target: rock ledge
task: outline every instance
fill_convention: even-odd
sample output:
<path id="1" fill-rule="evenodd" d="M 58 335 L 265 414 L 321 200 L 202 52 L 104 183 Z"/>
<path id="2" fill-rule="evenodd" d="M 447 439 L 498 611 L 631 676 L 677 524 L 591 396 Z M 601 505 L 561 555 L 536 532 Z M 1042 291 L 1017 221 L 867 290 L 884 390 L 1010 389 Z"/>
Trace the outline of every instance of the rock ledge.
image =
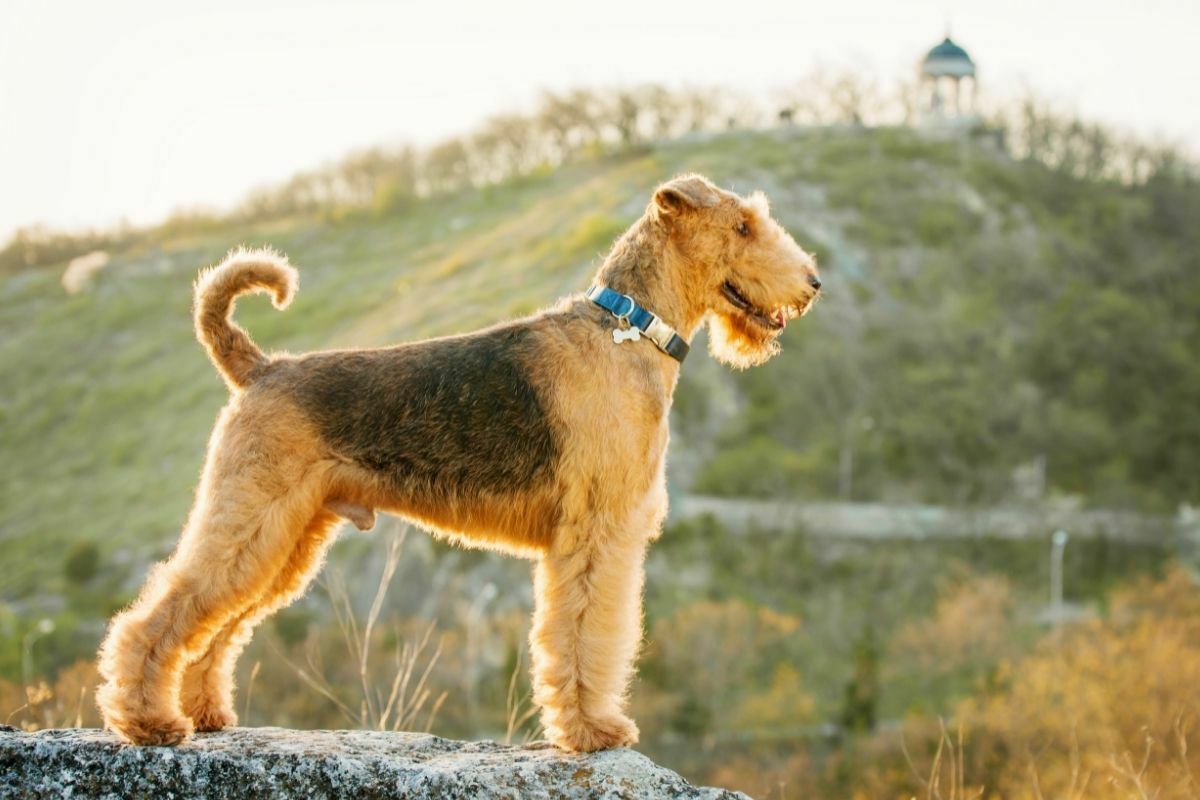
<path id="1" fill-rule="evenodd" d="M 589 755 L 568 755 L 552 749 L 530 749 L 487 742 L 458 742 L 426 734 L 355 731 L 298 731 L 276 728 L 244 728 L 199 735 L 183 746 L 172 748 L 124 748 L 112 734 L 92 729 L 48 730 L 29 734 L 0 726 L 0 798 L 257 798 L 401 798 L 443 800 L 466 798 L 613 798 L 703 798 L 707 800 L 747 800 L 743 794 L 717 789 L 693 787 L 681 777 L 628 748 Z"/>

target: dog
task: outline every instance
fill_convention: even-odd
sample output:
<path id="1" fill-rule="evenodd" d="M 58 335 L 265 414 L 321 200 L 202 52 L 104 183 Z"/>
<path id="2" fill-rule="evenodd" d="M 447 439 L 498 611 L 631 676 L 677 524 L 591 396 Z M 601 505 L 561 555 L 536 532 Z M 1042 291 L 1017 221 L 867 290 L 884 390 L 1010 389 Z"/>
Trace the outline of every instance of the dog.
<path id="1" fill-rule="evenodd" d="M 232 700 L 234 664 L 258 623 L 302 594 L 321 563 L 340 519 L 369 530 L 378 511 L 400 516 L 451 541 L 535 560 L 535 608 L 530 636 L 535 699 L 549 743 L 568 751 L 584 752 L 635 744 L 639 730 L 626 713 L 626 695 L 642 633 L 643 564 L 647 546 L 659 536 L 667 507 L 665 463 L 671 398 L 693 335 L 706 324 L 711 355 L 736 369 L 761 364 L 777 353 L 786 324 L 811 309 L 822 287 L 815 262 L 771 216 L 765 195 L 738 196 L 697 175 L 682 175 L 656 188 L 645 212 L 616 242 L 587 293 L 567 297 L 542 312 L 472 333 L 375 349 L 265 355 L 231 318 L 235 297 L 250 291 L 269 291 L 277 308 L 286 307 L 297 289 L 298 275 L 284 257 L 267 250 L 238 250 L 197 279 L 194 312 L 196 334 L 231 391 L 211 436 L 196 499 L 175 552 L 152 570 L 137 600 L 113 619 L 100 650 L 99 704 L 106 726 L 134 745 L 174 745 L 196 731 L 215 731 L 237 723 Z"/>

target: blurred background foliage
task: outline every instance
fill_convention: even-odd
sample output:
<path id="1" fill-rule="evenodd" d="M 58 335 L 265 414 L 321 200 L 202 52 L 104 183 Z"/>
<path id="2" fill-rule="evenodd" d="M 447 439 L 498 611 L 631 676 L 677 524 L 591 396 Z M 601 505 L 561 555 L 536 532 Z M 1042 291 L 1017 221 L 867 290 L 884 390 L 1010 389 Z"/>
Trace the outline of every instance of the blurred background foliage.
<path id="1" fill-rule="evenodd" d="M 684 368 L 673 412 L 672 496 L 844 503 L 847 511 L 921 507 L 1126 513 L 1095 535 L 1072 538 L 1063 558 L 1064 604 L 1048 608 L 1050 530 L 1032 526 L 1017 537 L 983 529 L 962 537 L 842 536 L 809 525 L 755 525 L 733 515 L 673 516 L 648 565 L 646 640 L 632 703 L 647 753 L 696 781 L 731 786 L 764 797 L 1197 797 L 1197 756 L 1186 746 L 1196 719 L 1200 594 L 1192 572 L 1200 478 L 1200 192 L 1195 166 L 1178 154 L 1051 111 L 1033 99 L 995 110 L 978 128 L 944 137 L 910 127 L 911 96 L 887 96 L 852 75 L 813 81 L 785 98 L 791 122 L 734 93 L 649 86 L 547 94 L 532 113 L 496 116 L 471 133 L 427 147 L 374 148 L 255 192 L 229 214 L 181 213 L 154 227 L 86 231 L 20 230 L 0 251 L 0 541 L 0 720 L 27 727 L 95 724 L 93 656 L 108 616 L 133 596 L 149 564 L 169 552 L 189 503 L 209 426 L 226 393 L 193 341 L 188 310 L 194 273 L 236 243 L 276 245 L 301 266 L 303 291 L 285 315 L 260 298 L 243 301 L 238 317 L 266 347 L 366 346 L 469 329 L 582 289 L 612 240 L 640 214 L 654 184 L 679 171 L 699 171 L 736 190 L 765 189 L 779 218 L 821 261 L 827 297 L 784 338 L 784 354 L 763 368 L 731 375 L 698 353 Z M 528 564 L 446 547 L 387 522 L 370 535 L 344 534 L 318 587 L 262 628 L 241 665 L 239 707 L 245 724 L 429 728 L 442 735 L 523 741 L 538 734 L 527 693 Z M 100 256 L 65 280 L 70 261 L 99 251 Z"/>

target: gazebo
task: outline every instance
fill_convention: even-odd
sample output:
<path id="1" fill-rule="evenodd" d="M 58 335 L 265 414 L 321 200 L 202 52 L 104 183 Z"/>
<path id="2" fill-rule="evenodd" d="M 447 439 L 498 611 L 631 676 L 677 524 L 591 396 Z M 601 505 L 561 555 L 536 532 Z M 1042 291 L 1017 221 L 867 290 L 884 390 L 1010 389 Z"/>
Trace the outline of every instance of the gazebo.
<path id="1" fill-rule="evenodd" d="M 966 51 L 948 36 L 929 51 L 920 64 L 921 112 L 922 121 L 933 124 L 946 123 L 956 124 L 976 122 L 975 103 L 977 87 L 976 66 Z"/>

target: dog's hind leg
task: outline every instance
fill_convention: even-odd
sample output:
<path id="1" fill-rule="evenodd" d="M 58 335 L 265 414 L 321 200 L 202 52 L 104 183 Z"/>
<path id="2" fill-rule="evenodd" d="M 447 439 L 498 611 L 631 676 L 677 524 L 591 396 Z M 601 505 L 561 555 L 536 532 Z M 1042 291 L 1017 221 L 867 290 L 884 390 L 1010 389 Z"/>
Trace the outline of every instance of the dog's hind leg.
<path id="1" fill-rule="evenodd" d="M 328 511 L 322 508 L 308 523 L 292 551 L 264 594 L 250 603 L 216 633 L 198 659 L 187 666 L 181 685 L 181 702 L 184 713 L 191 719 L 196 731 L 213 731 L 236 725 L 238 721 L 233 702 L 235 669 L 237 660 L 252 637 L 254 628 L 274 613 L 294 601 L 303 594 L 323 563 L 328 549 L 335 537 L 331 529 L 338 520 Z"/>
<path id="2" fill-rule="evenodd" d="M 311 520 L 321 512 L 328 464 L 321 462 L 282 464 L 255 456 L 244 458 L 230 457 L 206 470 L 198 501 L 177 551 L 165 562 L 155 567 L 137 601 L 113 620 L 100 652 L 99 667 L 105 681 L 96 694 L 106 725 L 132 743 L 166 745 L 181 742 L 192 730 L 192 722 L 181 712 L 180 685 L 184 666 L 234 617 L 267 592 Z"/>
<path id="3" fill-rule="evenodd" d="M 588 525 L 559 530 L 552 548 L 538 562 L 535 572 L 535 613 L 531 636 L 535 700 L 542 709 L 542 719 L 549 741 L 570 751 L 591 751 L 634 744 L 639 736 L 635 723 L 624 714 L 626 694 L 641 636 L 641 602 L 646 536 L 637 531 L 614 529 L 594 520 Z"/>
<path id="4" fill-rule="evenodd" d="M 219 730 L 238 723 L 233 704 L 234 675 L 237 659 L 251 639 L 254 628 L 270 616 L 302 595 L 320 568 L 334 536 L 331 530 L 340 517 L 350 521 L 360 530 L 369 530 L 375 526 L 376 514 L 369 500 L 370 491 L 363 493 L 363 475 L 343 463 L 329 472 L 327 484 L 335 497 L 327 497 L 320 511 L 310 520 L 285 563 L 281 565 L 273 582 L 264 594 L 247 602 L 242 611 L 221 628 L 185 671 L 181 691 L 182 709 L 192 720 L 197 731 Z M 350 493 L 355 499 L 347 499 L 335 493 Z"/>

